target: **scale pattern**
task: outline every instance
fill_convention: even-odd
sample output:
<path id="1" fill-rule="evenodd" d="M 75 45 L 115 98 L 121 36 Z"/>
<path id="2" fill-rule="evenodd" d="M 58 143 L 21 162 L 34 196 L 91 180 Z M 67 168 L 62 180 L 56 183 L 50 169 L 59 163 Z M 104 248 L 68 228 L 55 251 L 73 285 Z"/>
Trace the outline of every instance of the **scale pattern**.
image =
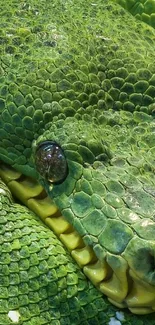
<path id="1" fill-rule="evenodd" d="M 136 18 L 150 25 L 155 28 L 155 1 L 153 0 L 139 0 L 141 1 L 133 0 L 117 0 L 117 2 L 121 5 L 127 10 L 131 12 Z"/>
<path id="2" fill-rule="evenodd" d="M 0 284 L 0 325 L 11 325 L 15 316 L 10 314 L 11 311 L 18 315 L 19 319 L 18 324 L 30 325 L 41 324 L 55 325 L 78 324 L 102 324 L 106 319 L 104 312 L 108 310 L 108 305 L 101 297 L 101 295 L 85 277 L 71 258 L 68 252 L 66 252 L 61 243 L 51 231 L 40 221 L 38 217 L 27 209 L 11 201 L 10 193 L 2 182 L 0 184 L 1 188 L 0 207 L 0 242 L 1 246 L 0 259 L 0 273 L 1 277 Z"/>
<path id="3" fill-rule="evenodd" d="M 99 261 L 105 265 L 105 277 L 99 289 L 109 297 L 110 301 L 120 307 L 128 307 L 133 313 L 149 313 L 155 311 L 155 296 L 154 287 L 155 283 L 154 262 L 155 243 L 153 239 L 155 232 L 154 214 L 155 208 L 155 176 L 154 172 L 155 142 L 155 71 L 154 56 L 155 32 L 152 27 L 135 19 L 114 1 L 98 1 L 94 4 L 90 1 L 58 1 L 46 2 L 46 6 L 42 2 L 34 1 L 28 3 L 12 0 L 7 3 L 5 9 L 1 0 L 1 50 L 0 73 L 0 159 L 24 174 L 39 180 L 66 219 L 75 229 L 82 238 L 85 244 L 93 249 Z M 91 311 L 86 310 L 84 324 L 98 324 L 108 324 L 110 315 L 114 315 L 114 308 L 109 305 L 85 278 L 81 281 L 82 274 L 53 234 L 30 212 L 12 203 L 5 203 L 6 197 L 2 195 L 1 211 L 2 215 L 2 253 L 0 262 L 2 278 L 1 292 L 2 302 L 0 312 L 2 324 L 9 324 L 8 315 L 10 308 L 19 309 L 23 319 L 24 325 L 48 323 L 50 318 L 50 325 L 68 322 L 75 325 L 81 323 L 82 298 L 78 293 L 88 296 L 83 299 L 92 305 Z M 44 140 L 53 140 L 60 144 L 67 159 L 69 174 L 63 183 L 52 187 L 38 175 L 34 161 L 36 146 Z M 76 289 L 72 295 L 77 298 L 77 316 L 71 314 L 72 307 L 60 307 L 60 303 L 69 304 L 67 274 L 68 262 L 75 270 L 71 272 Z M 125 324 L 148 324 L 154 323 L 153 316 L 141 317 L 131 316 L 126 313 Z M 56 277 L 61 273 L 63 280 L 56 279 L 52 292 L 56 297 L 50 296 L 48 289 L 52 283 L 47 276 L 42 278 L 42 274 L 51 274 L 53 260 L 56 260 Z M 153 1 L 142 1 L 143 9 L 153 23 L 154 11 Z M 47 316 L 42 316 L 42 300 L 46 303 Z M 20 277 L 20 273 L 24 272 L 27 285 L 22 291 L 19 287 L 24 285 L 24 279 Z M 59 287 L 64 288 L 64 295 L 57 294 Z M 61 252 L 66 262 L 61 263 Z M 127 9 L 135 8 L 134 3 Z M 89 273 L 89 264 L 85 273 Z M 52 305 L 55 310 L 51 315 Z M 34 275 L 38 279 L 32 281 Z M 64 310 L 68 310 L 68 314 L 64 314 Z"/>

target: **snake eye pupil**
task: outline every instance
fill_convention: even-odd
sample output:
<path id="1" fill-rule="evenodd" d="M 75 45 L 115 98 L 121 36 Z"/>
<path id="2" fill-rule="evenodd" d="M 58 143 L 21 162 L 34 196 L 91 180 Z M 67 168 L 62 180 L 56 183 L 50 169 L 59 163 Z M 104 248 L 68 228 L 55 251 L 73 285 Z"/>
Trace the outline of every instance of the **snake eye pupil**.
<path id="1" fill-rule="evenodd" d="M 36 150 L 35 156 L 35 160 L 36 168 L 40 175 L 44 178 L 50 182 L 54 184 L 59 184 L 63 182 L 67 176 L 68 170 L 67 162 L 63 151 L 60 146 L 56 143 L 51 141 L 46 141 L 39 144 Z"/>

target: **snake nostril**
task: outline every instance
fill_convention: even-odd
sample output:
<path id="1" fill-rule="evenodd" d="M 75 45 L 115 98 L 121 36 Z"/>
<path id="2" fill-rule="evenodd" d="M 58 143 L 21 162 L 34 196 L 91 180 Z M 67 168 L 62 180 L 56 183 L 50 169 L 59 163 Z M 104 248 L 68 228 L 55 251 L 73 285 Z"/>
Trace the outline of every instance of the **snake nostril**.
<path id="1" fill-rule="evenodd" d="M 150 253 L 148 253 L 147 260 L 148 260 L 148 264 L 150 267 L 150 271 L 155 271 L 155 260 L 154 256 Z"/>
<path id="2" fill-rule="evenodd" d="M 36 150 L 35 155 L 35 160 L 36 168 L 40 175 L 51 183 L 55 184 L 59 184 L 63 182 L 66 178 L 68 173 L 68 167 L 66 158 L 62 149 L 56 142 L 52 141 L 44 141 L 39 144 Z"/>
<path id="3" fill-rule="evenodd" d="M 153 240 L 147 241 L 141 238 L 139 238 L 135 235 L 128 244 L 123 254 L 122 255 L 128 263 L 130 267 L 139 279 L 151 285 L 155 286 L 155 246 Z"/>

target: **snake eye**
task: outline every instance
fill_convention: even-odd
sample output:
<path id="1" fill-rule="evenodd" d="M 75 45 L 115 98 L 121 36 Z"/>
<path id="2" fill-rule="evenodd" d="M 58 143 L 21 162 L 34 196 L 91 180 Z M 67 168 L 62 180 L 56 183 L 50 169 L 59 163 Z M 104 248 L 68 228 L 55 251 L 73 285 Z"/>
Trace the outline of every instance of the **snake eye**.
<path id="1" fill-rule="evenodd" d="M 61 148 L 57 143 L 50 141 L 46 141 L 39 144 L 36 150 L 35 162 L 37 171 L 38 171 L 41 176 L 50 182 L 54 184 L 59 184 L 63 182 L 67 176 L 68 168 L 66 159 L 62 149 Z"/>

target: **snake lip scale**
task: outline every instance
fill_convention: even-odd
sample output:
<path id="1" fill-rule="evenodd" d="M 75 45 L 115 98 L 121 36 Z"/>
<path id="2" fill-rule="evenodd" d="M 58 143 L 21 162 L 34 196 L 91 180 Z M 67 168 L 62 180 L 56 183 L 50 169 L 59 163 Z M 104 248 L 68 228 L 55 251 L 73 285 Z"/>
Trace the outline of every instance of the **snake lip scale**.
<path id="1" fill-rule="evenodd" d="M 87 1 L 62 0 L 43 3 L 36 0 L 18 3 L 14 0 L 9 0 L 5 7 L 0 0 L 1 11 L 0 16 L 0 159 L 0 235 L 0 324 L 9 325 L 13 322 L 24 325 L 43 324 L 57 325 L 70 324 L 75 325 L 107 324 L 111 324 L 110 315 L 115 318 L 115 311 L 123 309 L 126 324 L 143 324 L 147 321 L 154 325 L 155 299 L 155 139 L 155 22 L 155 0 L 144 1 L 98 0 L 94 3 Z"/>

